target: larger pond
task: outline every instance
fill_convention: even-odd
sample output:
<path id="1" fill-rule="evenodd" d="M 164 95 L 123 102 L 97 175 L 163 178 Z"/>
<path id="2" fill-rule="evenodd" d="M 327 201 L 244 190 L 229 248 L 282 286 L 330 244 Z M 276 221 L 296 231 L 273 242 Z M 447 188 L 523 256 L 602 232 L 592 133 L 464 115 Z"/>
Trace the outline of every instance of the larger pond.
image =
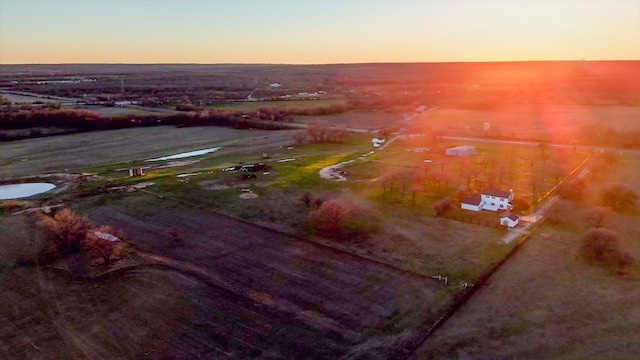
<path id="1" fill-rule="evenodd" d="M 30 197 L 35 195 L 49 191 L 55 188 L 56 186 L 50 183 L 24 183 L 20 184 L 0 185 L 0 200 L 6 200 L 24 198 Z"/>

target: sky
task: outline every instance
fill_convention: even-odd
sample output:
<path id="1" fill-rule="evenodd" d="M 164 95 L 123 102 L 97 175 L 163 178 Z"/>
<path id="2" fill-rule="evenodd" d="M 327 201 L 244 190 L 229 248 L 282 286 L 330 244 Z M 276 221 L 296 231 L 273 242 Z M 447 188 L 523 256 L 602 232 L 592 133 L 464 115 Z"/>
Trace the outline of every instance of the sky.
<path id="1" fill-rule="evenodd" d="M 256 63 L 304 64 L 394 62 L 520 61 L 537 60 L 640 60 L 640 0 L 317 0 L 4 0 L 0 0 L 0 64 L 73 63 Z"/>

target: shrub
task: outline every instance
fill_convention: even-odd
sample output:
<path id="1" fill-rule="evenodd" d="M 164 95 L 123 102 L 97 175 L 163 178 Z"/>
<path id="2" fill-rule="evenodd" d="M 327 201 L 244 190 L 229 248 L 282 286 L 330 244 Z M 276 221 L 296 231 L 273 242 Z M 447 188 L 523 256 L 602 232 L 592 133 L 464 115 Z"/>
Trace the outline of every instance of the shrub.
<path id="1" fill-rule="evenodd" d="M 434 204 L 433 206 L 436 216 L 442 216 L 444 215 L 452 208 L 453 204 L 452 200 L 450 198 L 446 198 Z"/>
<path id="2" fill-rule="evenodd" d="M 339 199 L 332 199 L 323 202 L 318 209 L 310 212 L 308 216 L 308 221 L 311 227 L 320 235 L 342 240 L 351 239 L 363 239 L 367 237 L 377 229 L 374 222 L 364 214 L 364 211 L 355 207 L 351 204 Z"/>

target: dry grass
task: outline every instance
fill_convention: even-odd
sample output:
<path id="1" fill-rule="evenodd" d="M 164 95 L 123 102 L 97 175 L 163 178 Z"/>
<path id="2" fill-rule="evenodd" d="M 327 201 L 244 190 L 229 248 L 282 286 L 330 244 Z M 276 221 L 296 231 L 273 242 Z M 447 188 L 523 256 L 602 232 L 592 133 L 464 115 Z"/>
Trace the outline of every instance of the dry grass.
<path id="1" fill-rule="evenodd" d="M 463 354 L 476 358 L 605 358 L 628 359 L 635 358 L 640 351 L 640 311 L 636 305 L 640 300 L 640 245 L 638 238 L 640 227 L 637 213 L 615 215 L 611 227 L 621 234 L 621 248 L 629 252 L 637 261 L 622 275 L 617 274 L 614 269 L 603 268 L 586 262 L 578 254 L 580 234 L 587 229 L 585 225 L 574 225 L 582 220 L 578 212 L 567 215 L 576 217 L 571 225 L 543 226 L 506 265 L 501 268 L 480 291 L 419 349 L 414 359 L 449 358 Z M 624 156 L 618 166 L 614 168 L 601 180 L 605 182 L 624 181 L 638 188 L 640 157 Z M 586 207 L 597 204 L 596 196 L 586 198 Z M 599 184 L 589 187 L 589 193 L 597 193 Z"/>
<path id="2" fill-rule="evenodd" d="M 333 125 L 355 128 L 374 130 L 383 127 L 387 127 L 394 126 L 403 120 L 402 115 L 385 113 L 383 112 L 349 112 L 340 114 L 323 116 L 296 116 L 294 121 L 306 123 L 315 121 L 320 122 L 324 122 Z"/>
<path id="3" fill-rule="evenodd" d="M 562 143 L 569 143 L 576 138 L 580 129 L 586 126 L 610 126 L 622 131 L 627 130 L 634 130 L 640 128 L 640 107 L 624 106 L 567 105 L 533 104 L 529 105 L 506 105 L 490 110 L 467 110 L 451 108 L 440 108 L 432 112 L 424 113 L 417 117 L 415 123 L 425 127 L 447 129 L 448 133 L 460 136 L 482 136 L 486 133 L 483 130 L 484 123 L 489 122 L 491 127 L 489 134 L 510 138 L 543 140 Z"/>
<path id="4" fill-rule="evenodd" d="M 286 140 L 291 142 L 291 131 L 239 130 L 220 127 L 207 127 L 177 128 L 165 126 L 104 131 L 31 139 L 5 143 L 0 143 L 0 176 L 9 177 L 32 175 L 47 172 L 63 172 L 67 169 L 86 167 L 93 167 L 115 163 L 122 163 L 206 148 L 220 146 L 233 148 L 234 146 L 259 144 L 266 145 Z"/>

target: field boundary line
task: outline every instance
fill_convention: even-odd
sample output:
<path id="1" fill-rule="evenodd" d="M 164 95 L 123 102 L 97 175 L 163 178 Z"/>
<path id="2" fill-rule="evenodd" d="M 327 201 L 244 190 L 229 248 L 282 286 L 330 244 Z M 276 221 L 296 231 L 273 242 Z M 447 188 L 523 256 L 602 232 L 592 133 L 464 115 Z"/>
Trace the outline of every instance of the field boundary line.
<path id="1" fill-rule="evenodd" d="M 490 277 L 495 273 L 502 268 L 502 266 L 520 250 L 526 242 L 533 234 L 535 230 L 543 224 L 546 218 L 543 218 L 531 226 L 530 230 L 523 234 L 515 245 L 504 258 L 495 264 L 470 287 L 463 293 L 459 293 L 453 296 L 458 297 L 449 307 L 440 318 L 430 325 L 428 329 L 413 343 L 403 349 L 398 349 L 398 359 L 406 360 L 436 331 L 444 325 L 446 321 L 450 318 L 462 307 L 467 303 L 476 292 L 486 285 Z"/>

